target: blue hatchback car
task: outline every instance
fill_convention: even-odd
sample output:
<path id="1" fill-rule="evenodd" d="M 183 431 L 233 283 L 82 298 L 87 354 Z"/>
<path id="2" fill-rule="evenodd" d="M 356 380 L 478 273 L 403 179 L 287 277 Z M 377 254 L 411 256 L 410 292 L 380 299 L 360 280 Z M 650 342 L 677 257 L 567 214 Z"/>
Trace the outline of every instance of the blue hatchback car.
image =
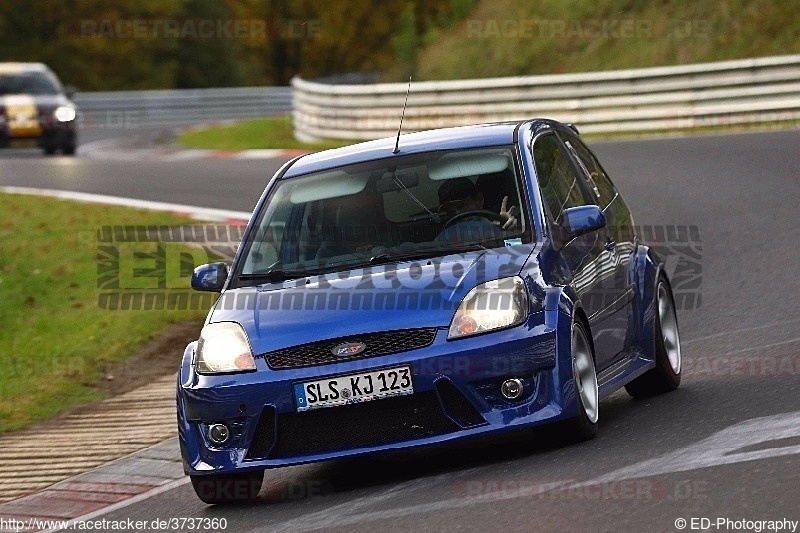
<path id="1" fill-rule="evenodd" d="M 196 268 L 191 283 L 196 290 L 220 292 L 199 338 L 185 349 L 177 386 L 178 425 L 184 467 L 199 497 L 209 504 L 256 498 L 266 469 L 438 443 L 546 423 L 580 441 L 596 435 L 601 400 L 623 386 L 635 397 L 676 390 L 681 378 L 680 344 L 672 291 L 661 260 L 638 238 L 629 208 L 595 156 L 571 126 L 549 120 L 532 120 L 426 131 L 303 156 L 286 163 L 270 181 L 258 203 L 232 265 L 213 263 Z"/>

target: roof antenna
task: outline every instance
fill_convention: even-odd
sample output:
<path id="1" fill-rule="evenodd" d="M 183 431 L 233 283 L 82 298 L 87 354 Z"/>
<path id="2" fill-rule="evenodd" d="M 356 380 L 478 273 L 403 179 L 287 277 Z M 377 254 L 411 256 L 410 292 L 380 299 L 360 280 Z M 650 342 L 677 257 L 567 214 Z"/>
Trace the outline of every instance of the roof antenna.
<path id="1" fill-rule="evenodd" d="M 410 74 L 409 79 L 408 86 L 403 109 L 402 111 L 400 124 L 397 135 L 396 142 L 395 146 L 392 153 L 395 154 L 399 152 L 399 140 L 402 128 L 403 119 L 407 104 L 408 98 L 410 92 L 410 88 L 412 76 Z"/>

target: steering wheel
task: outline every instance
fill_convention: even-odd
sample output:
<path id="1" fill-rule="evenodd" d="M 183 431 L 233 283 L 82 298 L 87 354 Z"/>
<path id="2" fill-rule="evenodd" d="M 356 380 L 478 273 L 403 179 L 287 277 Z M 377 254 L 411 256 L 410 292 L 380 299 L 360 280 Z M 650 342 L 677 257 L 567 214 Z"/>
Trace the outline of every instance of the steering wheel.
<path id="1" fill-rule="evenodd" d="M 499 222 L 501 226 L 505 221 L 499 214 L 492 211 L 480 209 L 482 210 L 473 210 L 465 211 L 454 216 L 445 223 L 445 228 L 449 228 L 463 219 L 469 217 L 478 216 L 490 219 L 490 220 Z"/>

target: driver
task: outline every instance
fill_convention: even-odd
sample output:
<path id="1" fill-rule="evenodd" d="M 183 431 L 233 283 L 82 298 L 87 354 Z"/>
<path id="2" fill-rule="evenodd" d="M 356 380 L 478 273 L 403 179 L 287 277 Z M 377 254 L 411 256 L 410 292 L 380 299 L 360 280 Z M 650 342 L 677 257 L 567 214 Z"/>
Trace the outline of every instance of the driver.
<path id="1" fill-rule="evenodd" d="M 499 215 L 490 219 L 478 212 L 484 210 L 484 197 L 473 181 L 466 177 L 461 177 L 448 180 L 440 186 L 438 193 L 440 205 L 439 214 L 447 221 L 460 214 L 473 211 L 477 213 L 459 219 L 459 221 L 483 221 L 500 226 L 504 231 L 513 228 L 518 221 L 513 215 L 516 206 L 507 207 L 508 196 L 504 196 L 500 208 Z"/>

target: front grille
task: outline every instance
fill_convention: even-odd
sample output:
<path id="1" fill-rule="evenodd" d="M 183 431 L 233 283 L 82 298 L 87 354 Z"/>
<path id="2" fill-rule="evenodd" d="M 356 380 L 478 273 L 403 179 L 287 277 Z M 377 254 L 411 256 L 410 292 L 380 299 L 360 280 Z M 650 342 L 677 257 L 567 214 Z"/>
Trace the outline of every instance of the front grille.
<path id="1" fill-rule="evenodd" d="M 360 358 L 392 354 L 428 346 L 433 342 L 436 334 L 436 328 L 426 328 L 373 333 L 344 337 L 300 345 L 262 354 L 271 369 L 282 369 L 302 367 L 350 360 Z M 361 343 L 365 344 L 365 349 L 359 353 L 352 355 L 336 355 L 332 352 L 333 348 L 346 343 Z"/>
<path id="2" fill-rule="evenodd" d="M 279 414 L 277 422 L 277 441 L 268 458 L 283 458 L 382 445 L 435 436 L 455 431 L 459 429 L 444 413 L 434 391 L 343 406 L 291 413 Z M 256 438 L 264 438 L 271 443 L 272 435 L 261 435 L 257 433 Z M 265 449 L 263 444 L 254 441 L 252 448 Z"/>

